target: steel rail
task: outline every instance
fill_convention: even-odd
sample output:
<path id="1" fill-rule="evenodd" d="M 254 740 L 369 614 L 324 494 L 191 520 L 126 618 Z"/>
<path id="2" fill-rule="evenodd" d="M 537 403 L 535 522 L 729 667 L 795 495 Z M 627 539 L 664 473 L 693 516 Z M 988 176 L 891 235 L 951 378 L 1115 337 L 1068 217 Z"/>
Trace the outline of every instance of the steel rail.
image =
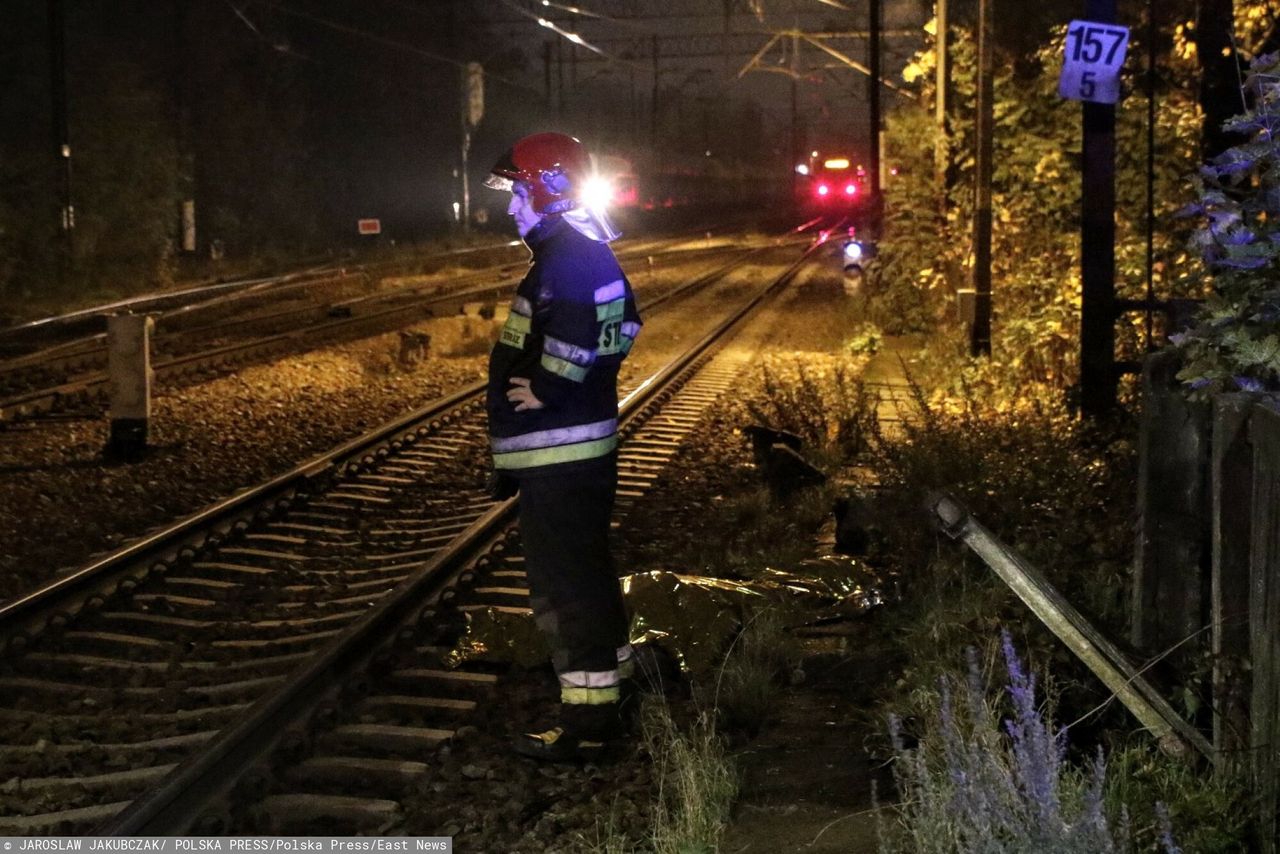
<path id="1" fill-rule="evenodd" d="M 466 559 L 477 544 L 497 538 L 513 514 L 519 499 L 514 497 L 494 507 L 445 550 L 437 554 L 332 642 L 329 647 L 271 696 L 258 700 L 235 725 L 223 731 L 206 749 L 182 762 L 148 795 L 138 798 L 96 831 L 103 836 L 161 836 L 181 834 L 229 792 L 232 786 L 278 743 L 286 732 L 376 655 L 380 645 L 410 626 L 463 571 Z M 695 344 L 642 383 L 619 403 L 619 414 L 624 434 L 645 411 L 680 383 L 681 378 L 693 372 L 727 342 L 730 333 L 767 300 L 788 284 L 821 243 L 816 241 L 782 275 L 722 321 Z"/>
<path id="2" fill-rule="evenodd" d="M 0 652 L 16 642 L 20 646 L 54 619 L 63 620 L 94 597 L 104 595 L 98 588 L 114 576 L 144 579 L 154 568 L 143 565 L 174 561 L 184 549 L 200 549 L 211 535 L 225 535 L 239 522 L 253 516 L 261 508 L 316 485 L 350 461 L 379 445 L 390 443 L 422 421 L 428 421 L 484 392 L 484 382 L 472 384 L 309 460 L 264 483 L 217 502 L 166 527 L 107 554 L 73 572 L 20 597 L 0 605 Z M 711 283 L 748 258 L 773 247 L 759 247 L 641 306 L 647 312 Z"/>
<path id="3" fill-rule="evenodd" d="M 6 337 L 38 332 L 62 325 L 91 322 L 96 324 L 111 312 L 163 309 L 158 320 L 168 319 L 226 304 L 232 301 L 260 295 L 268 288 L 273 298 L 289 290 L 314 287 L 363 274 L 386 275 L 387 270 L 408 267 L 455 256 L 520 246 L 520 240 L 490 246 L 470 247 L 435 254 L 424 259 L 391 261 L 375 264 L 325 266 L 278 276 L 199 285 L 170 293 L 144 295 L 20 324 L 0 331 L 0 350 L 12 345 L 5 341 Z M 6 372 L 25 367 L 40 367 L 45 361 L 57 359 L 87 358 L 102 350 L 106 335 L 100 330 L 81 337 L 0 361 L 0 371 Z M 659 249 L 637 248 L 619 253 L 620 258 L 706 252 L 728 247 L 710 247 Z M 183 303 L 183 298 L 213 293 L 210 299 Z M 358 298 L 342 303 L 384 298 L 394 295 L 382 294 Z M 506 268 L 517 262 L 513 261 L 492 265 L 497 268 Z M 490 270 L 470 274 L 467 278 L 492 274 Z M 401 293 L 413 292 L 416 288 L 405 288 Z M 257 318 L 249 318 L 235 322 L 251 322 Z M 164 307 L 175 301 L 179 304 L 171 308 Z"/>
<path id="4" fill-rule="evenodd" d="M 209 350 L 158 359 L 152 368 L 156 375 L 183 374 L 224 367 L 229 361 L 241 361 L 286 348 L 309 335 L 338 335 L 364 325 L 373 325 L 388 318 L 399 319 L 406 310 L 419 310 L 424 313 L 420 320 L 445 314 L 452 305 L 488 299 L 505 294 L 511 285 L 504 282 L 424 297 L 422 293 L 426 286 L 418 286 L 387 293 L 341 301 L 329 307 L 349 310 L 360 303 L 385 302 L 396 304 L 366 313 L 340 318 L 247 341 L 221 345 Z M 0 423 L 54 410 L 61 403 L 68 400 L 87 402 L 101 397 L 110 382 L 106 370 L 100 369 L 58 384 L 21 393 L 0 400 Z M 75 364 L 106 357 L 105 347 L 57 357 L 61 361 Z M 660 255 L 722 253 L 736 247 L 721 247 L 652 252 L 649 257 Z M 244 318 L 217 325 L 223 327 L 267 322 L 298 312 L 284 312 L 275 317 Z M 314 314 L 319 308 L 310 306 L 301 313 Z M 37 370 L 41 364 L 32 362 L 28 369 Z M 22 357 L 18 362 L 27 361 L 33 357 Z"/>

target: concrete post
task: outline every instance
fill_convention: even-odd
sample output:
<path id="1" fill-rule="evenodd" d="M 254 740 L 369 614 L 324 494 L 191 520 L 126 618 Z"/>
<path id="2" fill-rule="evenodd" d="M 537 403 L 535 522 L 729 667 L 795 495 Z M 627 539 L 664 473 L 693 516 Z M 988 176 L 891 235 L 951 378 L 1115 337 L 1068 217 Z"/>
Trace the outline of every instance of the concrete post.
<path id="1" fill-rule="evenodd" d="M 154 327 L 154 319 L 148 315 L 120 314 L 108 317 L 108 379 L 110 403 L 110 431 L 105 451 L 108 456 L 124 459 L 135 458 L 146 449 L 151 405 L 150 335 Z"/>

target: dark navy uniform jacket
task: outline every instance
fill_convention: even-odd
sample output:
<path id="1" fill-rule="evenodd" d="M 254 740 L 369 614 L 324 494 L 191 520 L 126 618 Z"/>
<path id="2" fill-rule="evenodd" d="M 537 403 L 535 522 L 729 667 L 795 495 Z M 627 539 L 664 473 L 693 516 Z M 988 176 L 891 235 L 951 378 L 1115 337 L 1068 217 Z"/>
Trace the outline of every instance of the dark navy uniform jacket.
<path id="1" fill-rule="evenodd" d="M 582 235 L 559 216 L 546 217 L 524 237 L 533 254 L 531 268 L 518 287 L 508 318 L 490 355 L 487 400 L 490 438 L 495 470 L 522 478 L 553 474 L 611 459 L 617 444 L 617 373 L 642 325 L 630 286 L 609 246 Z M 545 407 L 517 412 L 506 396 L 512 377 L 531 379 L 531 390 Z"/>

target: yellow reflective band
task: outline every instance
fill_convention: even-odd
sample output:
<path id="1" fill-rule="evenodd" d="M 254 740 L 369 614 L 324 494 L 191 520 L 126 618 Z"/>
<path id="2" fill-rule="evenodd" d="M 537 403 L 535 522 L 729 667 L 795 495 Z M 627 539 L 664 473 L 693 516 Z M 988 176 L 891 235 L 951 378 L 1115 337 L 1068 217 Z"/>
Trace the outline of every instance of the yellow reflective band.
<path id="1" fill-rule="evenodd" d="M 506 470 L 520 469 L 585 460 L 605 456 L 617 447 L 617 434 L 597 440 L 573 444 L 494 454 L 494 468 Z"/>
<path id="2" fill-rule="evenodd" d="M 561 704 L 582 705 L 600 705 L 619 702 L 620 692 L 617 686 L 605 688 L 587 688 L 561 687 Z"/>
<path id="3" fill-rule="evenodd" d="M 598 321 L 602 321 L 619 318 L 623 316 L 625 312 L 625 299 L 618 299 L 608 303 L 596 306 L 596 317 Z"/>
<path id="4" fill-rule="evenodd" d="M 587 367 L 581 366 L 569 361 L 543 352 L 540 362 L 541 366 L 550 372 L 576 382 L 582 382 L 587 374 Z"/>
<path id="5" fill-rule="evenodd" d="M 499 343 L 519 349 L 523 349 L 526 337 L 531 327 L 531 318 L 513 313 L 508 316 L 499 337 Z"/>

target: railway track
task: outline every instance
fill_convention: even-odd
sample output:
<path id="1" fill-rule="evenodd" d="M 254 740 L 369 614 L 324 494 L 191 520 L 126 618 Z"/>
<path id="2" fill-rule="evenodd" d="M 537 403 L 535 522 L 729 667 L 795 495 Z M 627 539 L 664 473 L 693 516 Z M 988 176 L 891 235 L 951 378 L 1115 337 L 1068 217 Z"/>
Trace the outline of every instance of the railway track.
<path id="1" fill-rule="evenodd" d="M 78 832 L 109 821 L 110 832 L 164 835 L 180 827 L 210 832 L 261 824 L 283 815 L 373 829 L 394 809 L 392 799 L 333 794 L 334 780 L 367 779 L 383 793 L 421 778 L 426 764 L 405 758 L 441 748 L 493 690 L 497 674 L 436 666 L 398 666 L 405 660 L 427 663 L 467 609 L 527 607 L 516 541 L 509 528 L 515 502 L 494 503 L 476 487 L 487 457 L 477 386 L 429 406 L 244 495 L 237 496 L 0 609 L 4 656 L 0 671 L 0 781 L 0 832 L 21 834 Z M 690 351 L 623 399 L 620 513 L 638 498 L 736 371 L 706 364 L 730 330 L 798 270 L 798 264 Z"/>
<path id="2" fill-rule="evenodd" d="M 340 291 L 363 279 L 364 273 L 307 279 L 273 288 L 262 297 L 276 300 L 298 290 L 302 305 L 229 317 L 209 316 L 228 309 L 231 300 L 245 300 L 245 290 L 200 304 L 200 315 L 188 304 L 160 317 L 159 333 L 153 339 L 153 371 L 158 382 L 171 384 L 339 341 L 390 331 L 427 319 L 459 313 L 467 303 L 493 303 L 506 294 L 522 265 L 509 264 L 458 277 L 445 286 L 437 282 L 339 299 L 322 298 L 331 289 Z M 101 406 L 109 390 L 105 334 L 98 334 L 0 363 L 0 423 L 70 410 L 78 411 Z M 704 255 L 736 251 L 733 246 L 707 249 L 650 251 L 646 258 L 685 261 Z"/>

